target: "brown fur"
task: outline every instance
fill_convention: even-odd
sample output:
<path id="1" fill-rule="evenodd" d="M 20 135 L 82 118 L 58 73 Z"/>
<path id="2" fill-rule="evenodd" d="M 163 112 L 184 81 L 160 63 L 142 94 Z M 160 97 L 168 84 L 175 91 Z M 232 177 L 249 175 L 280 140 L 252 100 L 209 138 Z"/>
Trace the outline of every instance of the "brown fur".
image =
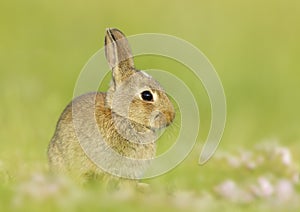
<path id="1" fill-rule="evenodd" d="M 76 179 L 81 180 L 91 176 L 95 176 L 106 179 L 108 175 L 97 164 L 97 158 L 102 159 L 112 167 L 119 162 L 112 157 L 105 155 L 107 148 L 110 148 L 118 154 L 127 158 L 149 160 L 155 157 L 156 146 L 155 142 L 156 130 L 167 126 L 173 121 L 175 114 L 174 109 L 170 101 L 157 81 L 139 71 L 133 69 L 133 61 L 131 52 L 125 36 L 118 29 L 108 29 L 106 37 L 106 57 L 112 69 L 113 75 L 113 82 L 108 92 L 106 93 L 97 92 L 85 94 L 74 99 L 65 109 L 61 115 L 56 128 L 55 133 L 49 145 L 48 153 L 50 168 L 53 173 L 66 174 Z M 154 102 L 146 102 L 138 97 L 141 89 L 146 89 L 156 93 L 158 100 Z M 155 117 L 152 125 L 149 121 L 155 111 L 159 111 L 159 115 Z M 118 39 L 123 39 L 123 43 L 116 45 Z M 133 169 L 140 164 L 132 163 Z M 145 143 L 146 137 L 151 139 Z M 111 43 L 113 46 L 108 47 Z M 122 57 L 122 61 L 118 60 Z M 113 64 L 118 62 L 116 66 Z"/>

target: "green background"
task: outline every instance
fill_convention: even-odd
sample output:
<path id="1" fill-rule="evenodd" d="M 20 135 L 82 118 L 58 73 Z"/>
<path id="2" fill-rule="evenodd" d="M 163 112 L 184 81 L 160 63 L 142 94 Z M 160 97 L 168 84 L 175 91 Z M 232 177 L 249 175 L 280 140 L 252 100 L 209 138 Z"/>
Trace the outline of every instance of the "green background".
<path id="1" fill-rule="evenodd" d="M 19 0 L 7 1 L 0 2 L 0 91 L 0 182 L 0 209 L 9 210 L 14 207 L 14 196 L 18 194 L 16 188 L 37 172 L 46 172 L 47 168 L 46 150 L 60 113 L 73 97 L 73 90 L 81 69 L 90 57 L 99 49 L 103 47 L 104 34 L 107 27 L 117 27 L 127 35 L 143 33 L 164 33 L 177 36 L 191 43 L 202 51 L 209 59 L 218 73 L 223 84 L 227 101 L 227 123 L 223 138 L 217 152 L 232 152 L 238 149 L 252 149 L 258 144 L 270 140 L 290 149 L 295 165 L 299 168 L 300 141 L 299 122 L 300 94 L 299 96 L 300 66 L 299 60 L 300 50 L 300 1 L 292 0 L 239 1 L 235 0 L 220 1 L 216 0 L 208 1 L 201 0 L 127 1 L 32 0 L 24 1 Z M 199 95 L 197 98 L 200 109 L 202 126 L 197 144 L 191 155 L 177 168 L 165 176 L 146 181 L 158 191 L 152 192 L 149 199 L 137 194 L 128 199 L 116 198 L 110 201 L 110 195 L 92 188 L 82 191 L 82 201 L 75 206 L 57 204 L 54 198 L 37 202 L 33 199 L 21 204 L 20 208 L 31 210 L 42 208 L 57 209 L 69 208 L 73 209 L 91 207 L 89 209 L 143 209 L 144 205 L 164 209 L 176 208 L 169 199 L 168 189 L 195 193 L 200 195 L 201 191 L 209 191 L 213 197 L 212 187 L 224 180 L 224 173 L 237 181 L 259 175 L 259 170 L 254 174 L 223 167 L 223 162 L 213 158 L 206 166 L 197 166 L 200 149 L 206 137 L 210 121 L 209 101 L 202 86 L 183 70 L 180 65 L 166 59 L 148 56 L 135 59 L 137 67 L 142 69 L 157 68 L 168 70 L 184 80 Z M 257 210 L 257 202 L 247 205 L 234 203 L 214 196 L 212 211 L 227 207 L 229 211 L 242 209 Z M 276 163 L 260 171 L 273 170 Z M 259 204 L 264 205 L 264 200 L 258 200 Z M 283 173 L 275 171 L 275 176 Z M 299 192 L 299 184 L 294 188 Z M 197 198 L 190 200 L 198 202 Z"/>

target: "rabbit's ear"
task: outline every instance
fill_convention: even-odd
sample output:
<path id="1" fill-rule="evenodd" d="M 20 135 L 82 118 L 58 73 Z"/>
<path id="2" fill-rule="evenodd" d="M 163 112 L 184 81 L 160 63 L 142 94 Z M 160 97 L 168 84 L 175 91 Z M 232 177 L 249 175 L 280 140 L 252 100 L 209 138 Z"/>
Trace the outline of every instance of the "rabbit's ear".
<path id="1" fill-rule="evenodd" d="M 106 31 L 105 42 L 105 52 L 106 58 L 111 69 L 113 74 L 113 80 L 115 84 L 116 85 L 120 83 L 127 78 L 136 72 L 134 68 L 134 63 L 132 54 L 128 41 L 123 33 L 117 29 L 112 28 L 108 28 Z"/>

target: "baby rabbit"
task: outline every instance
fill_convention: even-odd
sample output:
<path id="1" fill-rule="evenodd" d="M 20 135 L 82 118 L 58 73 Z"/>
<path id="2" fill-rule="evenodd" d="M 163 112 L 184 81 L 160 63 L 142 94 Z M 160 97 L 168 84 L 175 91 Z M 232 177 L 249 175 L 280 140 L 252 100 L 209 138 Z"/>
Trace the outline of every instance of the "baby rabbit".
<path id="1" fill-rule="evenodd" d="M 65 108 L 58 121 L 54 135 L 48 147 L 48 154 L 50 169 L 53 172 L 59 174 L 66 174 L 74 178 L 79 180 L 97 176 L 104 179 L 113 175 L 126 178 L 136 179 L 141 178 L 146 169 L 145 164 L 155 157 L 156 149 L 155 141 L 158 135 L 158 130 L 162 129 L 171 124 L 174 119 L 175 115 L 174 107 L 159 83 L 150 76 L 142 71 L 135 69 L 132 53 L 128 42 L 124 34 L 117 29 L 110 28 L 106 30 L 105 43 L 105 54 L 112 73 L 112 81 L 108 92 L 95 92 L 85 94 L 76 98 Z"/>

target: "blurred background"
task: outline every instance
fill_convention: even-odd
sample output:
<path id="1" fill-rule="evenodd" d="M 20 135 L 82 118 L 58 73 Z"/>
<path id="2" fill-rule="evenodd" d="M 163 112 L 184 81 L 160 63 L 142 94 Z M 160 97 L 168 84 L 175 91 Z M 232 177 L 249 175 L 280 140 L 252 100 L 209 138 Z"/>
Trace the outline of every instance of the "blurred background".
<path id="1" fill-rule="evenodd" d="M 230 152 L 239 149 L 250 149 L 267 140 L 275 140 L 278 144 L 286 147 L 290 150 L 297 167 L 299 167 L 300 153 L 299 111 L 300 105 L 299 85 L 300 77 L 300 65 L 299 61 L 300 49 L 300 1 L 292 0 L 240 1 L 236 0 L 218 1 L 190 0 L 140 1 L 128 0 L 124 1 L 38 0 L 14 0 L 0 2 L 0 60 L 0 161 L 10 177 L 6 179 L 8 186 L 3 189 L 10 193 L 10 186 L 19 181 L 30 172 L 47 169 L 46 149 L 60 114 L 66 105 L 71 101 L 76 80 L 82 68 L 89 58 L 99 49 L 103 47 L 105 27 L 117 27 L 127 35 L 143 33 L 164 33 L 177 36 L 191 43 L 202 51 L 209 59 L 218 73 L 225 89 L 227 101 L 227 122 L 225 131 L 218 152 Z M 197 100 L 199 104 L 203 127 L 200 132 L 198 144 L 189 158 L 166 178 L 180 189 L 191 189 L 196 188 L 197 192 L 211 183 L 215 176 L 223 176 L 222 165 L 214 159 L 202 168 L 197 165 L 199 150 L 206 137 L 210 121 L 209 101 L 202 86 L 184 72 L 180 72 L 179 65 L 171 61 L 150 57 L 136 58 L 137 67 L 142 69 L 157 68 L 168 70 L 185 80 L 198 95 Z M 157 187 L 165 180 L 155 178 Z M 196 178 L 191 176 L 197 170 Z"/>

